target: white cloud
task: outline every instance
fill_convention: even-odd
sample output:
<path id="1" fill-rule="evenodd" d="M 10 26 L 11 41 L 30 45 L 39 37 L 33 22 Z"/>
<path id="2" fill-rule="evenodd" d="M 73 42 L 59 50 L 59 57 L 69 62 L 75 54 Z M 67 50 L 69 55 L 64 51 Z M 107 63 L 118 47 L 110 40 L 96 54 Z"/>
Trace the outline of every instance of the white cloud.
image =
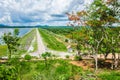
<path id="1" fill-rule="evenodd" d="M 89 2 L 93 0 L 0 0 L 0 24 L 15 25 L 30 25 L 34 24 L 35 26 L 35 23 L 39 24 L 44 25 L 48 24 L 49 25 L 49 21 L 51 26 L 52 24 L 55 25 L 55 23 L 57 23 L 57 21 L 55 22 L 54 20 L 58 19 L 57 20 L 62 18 L 63 19 L 67 19 L 67 18 L 65 14 L 65 12 L 78 11 L 84 9 L 84 5 L 89 3 L 91 3 Z M 62 26 L 65 23 L 59 20 L 58 24 L 59 23 L 61 23 Z M 57 16 L 55 17 L 51 15 L 59 15 Z M 65 16 L 58 16 L 60 15 L 64 15 Z M 50 23 L 50 19 L 52 21 L 54 22 L 51 22 Z"/>
<path id="2" fill-rule="evenodd" d="M 69 9 L 71 2 L 74 0 L 68 0 L 70 1 L 66 0 L 53 0 L 51 4 L 50 3 L 51 7 L 50 5 L 51 9 L 50 10 L 52 14 L 58 14 L 62 13 L 67 10 L 68 7 Z"/>
<path id="3" fill-rule="evenodd" d="M 7 15 L 5 16 L 4 16 L 0 19 L 0 23 L 12 23 L 11 17 Z"/>

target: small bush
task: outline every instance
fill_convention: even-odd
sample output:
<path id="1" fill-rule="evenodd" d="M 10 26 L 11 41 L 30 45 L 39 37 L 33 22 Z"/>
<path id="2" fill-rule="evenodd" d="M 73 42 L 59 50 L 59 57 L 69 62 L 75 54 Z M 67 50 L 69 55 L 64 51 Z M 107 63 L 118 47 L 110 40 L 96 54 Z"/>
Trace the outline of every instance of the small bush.
<path id="1" fill-rule="evenodd" d="M 65 56 L 68 60 L 70 56 L 68 55 Z"/>
<path id="2" fill-rule="evenodd" d="M 46 52 L 41 55 L 44 59 L 48 59 L 46 58 L 51 57 L 51 53 L 50 52 Z"/>
<path id="3" fill-rule="evenodd" d="M 27 55 L 26 54 L 24 58 L 26 59 L 24 60 L 31 60 L 33 58 L 28 54 Z"/>
<path id="4" fill-rule="evenodd" d="M 64 39 L 66 40 L 64 41 L 68 43 L 68 39 Z"/>
<path id="5" fill-rule="evenodd" d="M 77 55 L 74 57 L 74 60 L 79 61 L 83 60 L 82 59 L 82 57 Z"/>

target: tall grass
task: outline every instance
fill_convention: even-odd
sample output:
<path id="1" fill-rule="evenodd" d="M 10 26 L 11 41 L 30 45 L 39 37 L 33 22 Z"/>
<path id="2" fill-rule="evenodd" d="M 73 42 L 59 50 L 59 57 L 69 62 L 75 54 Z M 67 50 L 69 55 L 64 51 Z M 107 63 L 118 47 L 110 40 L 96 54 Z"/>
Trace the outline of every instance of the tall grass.
<path id="1" fill-rule="evenodd" d="M 7 55 L 7 46 L 5 45 L 0 45 L 0 56 L 3 56 Z"/>
<path id="2" fill-rule="evenodd" d="M 120 80 L 120 72 L 111 71 L 109 72 L 104 72 L 99 74 L 99 78 L 103 80 Z"/>

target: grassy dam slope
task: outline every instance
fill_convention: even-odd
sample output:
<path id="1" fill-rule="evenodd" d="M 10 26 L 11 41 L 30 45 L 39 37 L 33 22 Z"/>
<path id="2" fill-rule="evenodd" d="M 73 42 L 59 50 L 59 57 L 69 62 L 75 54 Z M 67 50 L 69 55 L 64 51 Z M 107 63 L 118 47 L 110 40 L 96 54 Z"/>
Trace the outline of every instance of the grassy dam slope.
<path id="1" fill-rule="evenodd" d="M 37 30 L 33 29 L 32 30 L 23 36 L 20 40 L 20 53 L 24 53 L 27 52 L 27 51 L 31 45 L 33 46 L 34 50 L 32 51 L 36 51 L 37 50 L 37 46 L 36 35 L 36 31 Z"/>
<path id="2" fill-rule="evenodd" d="M 51 33 L 51 32 L 44 29 L 41 29 L 40 27 L 39 31 L 42 37 L 44 42 L 46 43 L 47 47 L 53 50 L 60 51 L 67 51 L 66 46 L 62 43 L 57 40 Z"/>
<path id="3" fill-rule="evenodd" d="M 37 44 L 36 37 L 37 39 L 36 35 L 36 31 L 37 30 L 33 29 L 21 37 L 21 39 L 19 41 L 20 44 L 19 49 L 17 52 L 18 53 L 23 54 L 27 52 L 31 45 L 33 48 L 34 49 L 30 52 L 33 52 L 37 50 Z M 6 45 L 0 45 L 0 57 L 5 56 L 6 56 L 8 52 L 7 47 Z"/>

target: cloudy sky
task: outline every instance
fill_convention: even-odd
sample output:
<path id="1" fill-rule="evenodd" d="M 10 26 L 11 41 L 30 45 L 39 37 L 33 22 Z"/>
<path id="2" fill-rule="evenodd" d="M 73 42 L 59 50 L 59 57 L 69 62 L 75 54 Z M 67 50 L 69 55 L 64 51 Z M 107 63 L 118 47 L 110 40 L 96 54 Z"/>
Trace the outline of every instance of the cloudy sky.
<path id="1" fill-rule="evenodd" d="M 20 25 L 21 26 L 27 26 L 44 25 L 66 25 L 68 21 L 68 19 L 66 15 L 65 14 L 66 12 L 79 11 L 84 9 L 85 5 L 87 5 L 93 0 L 0 0 L 0 24 L 9 25 L 14 26 L 12 25 L 16 26 Z"/>

